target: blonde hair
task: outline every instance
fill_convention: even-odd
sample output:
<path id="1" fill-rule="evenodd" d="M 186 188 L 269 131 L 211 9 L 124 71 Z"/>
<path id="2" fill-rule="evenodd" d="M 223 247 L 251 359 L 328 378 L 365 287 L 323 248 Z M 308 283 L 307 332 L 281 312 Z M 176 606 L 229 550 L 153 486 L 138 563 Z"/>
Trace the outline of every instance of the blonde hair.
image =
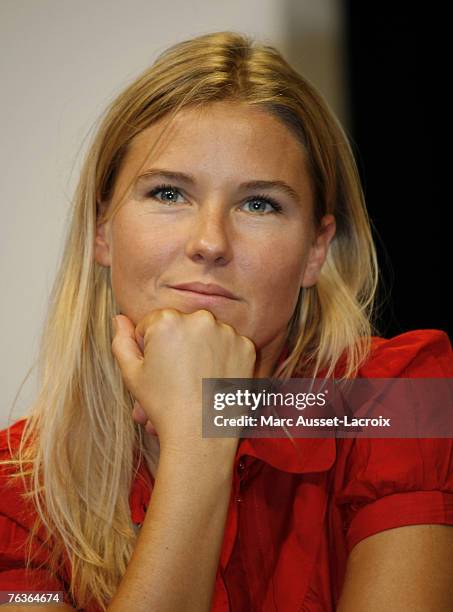
<path id="1" fill-rule="evenodd" d="M 94 241 L 97 219 L 106 219 L 114 212 L 100 203 L 110 202 L 118 172 L 134 137 L 161 117 L 173 118 L 181 108 L 231 100 L 259 107 L 272 114 L 290 128 L 306 150 L 315 193 L 314 212 L 315 224 L 327 213 L 335 215 L 337 228 L 317 285 L 302 290 L 288 329 L 289 353 L 273 376 L 285 379 L 297 374 L 316 376 L 323 367 L 328 378 L 343 356 L 345 378 L 353 378 L 370 351 L 370 336 L 378 334 L 373 322 L 375 297 L 379 275 L 374 244 L 357 170 L 347 137 L 323 99 L 308 82 L 291 67 L 274 47 L 256 43 L 251 36 L 225 31 L 198 36 L 170 47 L 111 103 L 101 121 L 84 162 L 75 195 L 70 224 L 60 267 L 51 293 L 48 314 L 42 334 L 39 357 L 39 394 L 29 410 L 18 454 L 4 463 L 16 467 L 14 477 L 22 477 L 39 516 L 30 536 L 30 542 L 40 524 L 45 525 L 51 552 L 48 567 L 55 573 L 66 554 L 71 566 L 70 595 L 80 608 L 94 600 L 105 611 L 124 574 L 136 543 L 129 505 L 129 494 L 141 456 L 153 473 L 157 464 L 156 439 L 143 433 L 131 417 L 132 401 L 111 351 L 111 316 L 117 313 L 109 269 L 95 264 Z"/>

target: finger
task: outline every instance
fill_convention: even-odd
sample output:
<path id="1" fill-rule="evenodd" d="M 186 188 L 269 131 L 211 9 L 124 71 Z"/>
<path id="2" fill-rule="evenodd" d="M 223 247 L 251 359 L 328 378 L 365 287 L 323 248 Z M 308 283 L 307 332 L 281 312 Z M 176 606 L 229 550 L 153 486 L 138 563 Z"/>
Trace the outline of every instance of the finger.
<path id="1" fill-rule="evenodd" d="M 148 420 L 145 426 L 145 429 L 148 434 L 152 435 L 157 436 L 157 433 L 151 422 Z"/>
<path id="2" fill-rule="evenodd" d="M 134 371 L 143 364 L 143 356 L 137 343 L 135 337 L 135 327 L 131 320 L 126 316 L 122 315 L 118 315 L 113 319 L 116 323 L 116 327 L 112 342 L 112 351 L 119 365 L 126 382 L 133 394 L 135 390 L 130 388 L 130 382 L 135 379 Z"/>
<path id="3" fill-rule="evenodd" d="M 149 434 L 154 435 L 158 435 L 155 429 L 139 402 L 136 399 L 134 402 L 134 407 L 132 413 L 134 419 L 137 423 L 141 425 L 145 425 L 145 429 Z"/>
<path id="4" fill-rule="evenodd" d="M 137 400 L 135 400 L 134 405 L 132 412 L 133 419 L 139 424 L 144 425 L 145 425 L 148 419 L 148 418 L 145 412 L 140 404 Z"/>
<path id="5" fill-rule="evenodd" d="M 141 348 L 144 355 L 145 337 L 148 329 L 153 326 L 156 320 L 163 319 L 168 320 L 169 318 L 173 320 L 175 316 L 179 316 L 182 314 L 174 308 L 161 308 L 150 311 L 139 321 L 135 329 L 135 335 L 136 341 Z"/>
<path id="6" fill-rule="evenodd" d="M 144 337 L 142 336 L 136 331 L 135 334 L 136 339 L 140 348 L 142 355 L 144 355 Z"/>

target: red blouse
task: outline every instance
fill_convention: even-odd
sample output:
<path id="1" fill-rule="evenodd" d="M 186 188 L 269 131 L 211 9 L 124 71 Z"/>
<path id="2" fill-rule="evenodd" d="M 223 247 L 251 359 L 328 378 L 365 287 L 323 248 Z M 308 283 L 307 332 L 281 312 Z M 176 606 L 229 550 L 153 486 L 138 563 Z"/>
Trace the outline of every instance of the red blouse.
<path id="1" fill-rule="evenodd" d="M 453 524 L 453 439 L 296 438 L 297 454 L 289 439 L 269 439 L 249 438 L 240 441 L 236 454 L 230 503 L 216 580 L 212 612 L 333 612 L 339 599 L 349 552 L 360 540 L 383 530 L 414 524 Z M 453 378 L 453 351 L 447 334 L 438 330 L 414 330 L 389 339 L 373 337 L 373 353 L 360 370 L 359 377 L 380 378 L 405 377 Z M 0 501 L 0 590 L 67 590 L 69 578 L 67 574 L 50 578 L 44 569 L 34 570 L 28 578 L 24 574 L 25 556 L 22 547 L 31 519 L 23 514 L 19 486 L 8 490 L 4 484 L 5 472 L 3 468 Z M 154 482 L 143 462 L 132 487 L 130 497 L 131 516 L 134 523 L 143 522 Z M 17 443 L 24 423 L 23 419 L 10 426 L 13 441 Z M 8 457 L 5 428 L 0 434 L 0 458 Z"/>

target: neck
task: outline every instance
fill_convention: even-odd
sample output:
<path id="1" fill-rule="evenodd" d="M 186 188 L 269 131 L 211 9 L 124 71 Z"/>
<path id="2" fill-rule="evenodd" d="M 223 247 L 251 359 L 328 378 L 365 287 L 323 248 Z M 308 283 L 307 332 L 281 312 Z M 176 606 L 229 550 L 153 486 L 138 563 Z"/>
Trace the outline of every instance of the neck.
<path id="1" fill-rule="evenodd" d="M 269 343 L 260 349 L 257 350 L 257 356 L 255 364 L 254 378 L 267 378 L 271 376 L 275 370 L 281 353 L 285 344 L 286 336 L 284 334 L 278 336 Z"/>

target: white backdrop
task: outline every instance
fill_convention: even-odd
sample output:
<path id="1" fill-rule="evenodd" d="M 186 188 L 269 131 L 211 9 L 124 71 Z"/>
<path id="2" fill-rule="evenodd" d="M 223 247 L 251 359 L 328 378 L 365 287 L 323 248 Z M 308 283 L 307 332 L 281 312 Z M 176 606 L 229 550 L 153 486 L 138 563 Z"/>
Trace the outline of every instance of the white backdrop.
<path id="1" fill-rule="evenodd" d="M 11 416 L 13 401 L 23 380 L 37 355 L 37 346 L 49 294 L 63 247 L 63 234 L 88 132 L 109 101 L 153 61 L 156 55 L 172 44 L 188 37 L 216 30 L 234 30 L 255 35 L 261 41 L 277 46 L 292 64 L 318 87 L 342 120 L 346 122 L 341 13 L 338 0 L 176 0 L 4 0 L 0 0 L 0 61 L 1 93 L 0 204 L 1 208 L 0 253 L 2 299 L 0 306 L 1 324 L 0 363 L 1 382 L 0 429 L 24 415 L 38 387 L 34 370 L 23 387 Z"/>

